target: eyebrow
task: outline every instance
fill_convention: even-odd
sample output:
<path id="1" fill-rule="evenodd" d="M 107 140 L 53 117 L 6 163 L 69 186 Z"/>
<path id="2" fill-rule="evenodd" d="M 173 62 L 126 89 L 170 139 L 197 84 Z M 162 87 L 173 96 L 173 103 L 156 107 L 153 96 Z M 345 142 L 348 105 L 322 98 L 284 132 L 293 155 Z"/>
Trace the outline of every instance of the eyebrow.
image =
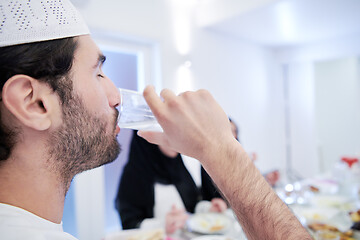
<path id="1" fill-rule="evenodd" d="M 106 60 L 106 56 L 101 53 L 99 53 L 97 61 L 95 65 L 94 64 L 94 68 L 97 68 L 98 66 L 102 66 Z"/>

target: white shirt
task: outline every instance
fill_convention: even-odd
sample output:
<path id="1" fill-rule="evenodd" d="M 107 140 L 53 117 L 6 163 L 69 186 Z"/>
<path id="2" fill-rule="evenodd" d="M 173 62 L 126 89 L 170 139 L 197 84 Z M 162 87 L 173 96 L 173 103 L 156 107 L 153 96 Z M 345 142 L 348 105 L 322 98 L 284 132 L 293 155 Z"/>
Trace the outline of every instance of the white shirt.
<path id="1" fill-rule="evenodd" d="M 193 158 L 182 154 L 181 156 L 184 164 L 194 181 L 197 186 L 197 187 L 201 187 L 202 182 L 201 181 L 201 165 L 199 161 Z"/>
<path id="2" fill-rule="evenodd" d="M 180 209 L 186 209 L 179 193 L 174 185 L 165 185 L 156 183 L 154 189 L 155 187 L 155 196 L 154 217 L 156 218 L 165 219 L 166 214 L 170 211 L 173 205 Z M 194 181 L 197 186 L 201 186 L 201 166 L 199 161 L 193 158 L 183 155 L 181 155 L 185 168 L 187 169 Z"/>
<path id="3" fill-rule="evenodd" d="M 179 209 L 186 209 L 179 193 L 174 185 L 164 185 L 159 183 L 155 183 L 154 189 L 155 193 L 154 218 L 148 219 L 144 219 L 141 224 L 141 229 L 149 229 L 160 228 L 165 225 L 165 220 L 166 214 L 170 211 L 172 206 L 175 205 Z M 195 183 L 198 187 L 201 186 L 201 166 L 199 161 L 193 158 L 183 155 L 181 155 L 185 167 L 188 171 L 193 179 Z"/>
<path id="4" fill-rule="evenodd" d="M 6 204 L 0 203 L 0 240 L 25 240 L 23 239 L 31 240 L 77 240 L 73 236 L 63 231 L 62 224 L 57 224 L 49 221 L 33 214 L 23 209 Z"/>

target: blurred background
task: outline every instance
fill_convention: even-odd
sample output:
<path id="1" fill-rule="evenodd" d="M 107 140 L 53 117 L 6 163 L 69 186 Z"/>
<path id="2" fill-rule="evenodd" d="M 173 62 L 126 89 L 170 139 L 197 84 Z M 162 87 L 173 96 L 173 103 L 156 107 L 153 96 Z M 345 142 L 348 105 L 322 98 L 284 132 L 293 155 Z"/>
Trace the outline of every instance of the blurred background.
<path id="1" fill-rule="evenodd" d="M 263 172 L 278 168 L 284 178 L 305 178 L 330 170 L 342 156 L 360 156 L 360 0 L 354 0 L 72 0 L 88 23 L 94 39 L 107 56 L 104 72 L 120 87 L 142 91 L 146 85 L 153 84 L 159 92 L 162 88 L 169 88 L 178 93 L 183 91 L 204 88 L 210 91 L 227 113 L 238 125 L 240 132 L 240 140 L 247 151 L 257 155 L 256 165 Z M 122 169 L 127 160 L 128 147 L 131 131 L 122 128 L 119 138 L 123 149 L 118 160 L 111 164 L 76 176 L 66 200 L 64 218 L 64 230 L 81 239 L 99 239 L 108 233 L 121 229 L 121 223 L 113 205 Z"/>

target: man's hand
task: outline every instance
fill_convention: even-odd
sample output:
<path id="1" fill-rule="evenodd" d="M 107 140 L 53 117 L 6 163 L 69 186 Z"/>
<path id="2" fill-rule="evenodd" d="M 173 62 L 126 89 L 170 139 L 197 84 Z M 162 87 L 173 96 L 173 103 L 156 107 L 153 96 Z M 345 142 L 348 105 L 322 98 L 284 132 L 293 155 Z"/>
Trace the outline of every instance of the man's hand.
<path id="1" fill-rule="evenodd" d="M 158 96 L 152 86 L 148 86 L 144 91 L 144 97 L 164 131 L 165 132 L 155 132 L 139 131 L 138 134 L 149 142 L 167 147 L 173 150 L 198 159 L 203 163 L 207 161 L 208 157 L 213 152 L 219 152 L 219 148 L 225 146 L 234 145 L 235 140 L 232 134 L 228 117 L 217 102 L 213 98 L 210 93 L 205 90 L 201 90 L 194 92 L 186 92 L 177 96 L 171 91 L 165 88 L 160 94 L 162 99 Z"/>

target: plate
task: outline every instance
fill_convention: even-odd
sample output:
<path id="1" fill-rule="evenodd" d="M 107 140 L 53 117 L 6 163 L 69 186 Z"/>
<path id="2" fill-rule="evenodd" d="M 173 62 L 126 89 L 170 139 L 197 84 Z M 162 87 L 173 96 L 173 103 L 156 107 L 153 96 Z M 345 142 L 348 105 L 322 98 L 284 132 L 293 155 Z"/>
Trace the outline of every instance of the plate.
<path id="1" fill-rule="evenodd" d="M 139 239 L 151 239 L 148 237 L 155 237 L 152 239 L 164 239 L 165 234 L 165 230 L 161 228 L 158 228 L 154 229 L 147 229 L 149 230 L 138 229 L 122 230 L 118 232 L 111 233 L 107 235 L 102 239 L 106 240 L 120 240 Z"/>
<path id="2" fill-rule="evenodd" d="M 314 222 L 324 223 L 328 223 L 330 220 L 335 218 L 340 212 L 340 210 L 333 208 L 317 207 L 319 208 L 313 207 L 297 207 L 291 209 L 293 210 L 293 211 L 296 216 L 305 218 L 307 224 Z"/>
<path id="3" fill-rule="evenodd" d="M 218 213 L 202 213 L 198 214 L 195 214 L 190 217 L 187 222 L 187 227 L 189 231 L 204 234 L 222 234 L 226 233 L 229 229 L 231 225 L 231 220 L 226 215 Z"/>
<path id="4" fill-rule="evenodd" d="M 225 236 L 213 235 L 205 235 L 207 236 L 202 236 L 193 238 L 190 240 L 234 240 L 233 238 Z"/>
<path id="5" fill-rule="evenodd" d="M 320 207 L 325 207 L 336 208 L 344 211 L 348 211 L 352 209 L 354 206 L 354 202 L 352 202 L 349 198 L 339 195 L 317 195 L 319 196 L 314 196 L 311 202 L 313 206 Z"/>

